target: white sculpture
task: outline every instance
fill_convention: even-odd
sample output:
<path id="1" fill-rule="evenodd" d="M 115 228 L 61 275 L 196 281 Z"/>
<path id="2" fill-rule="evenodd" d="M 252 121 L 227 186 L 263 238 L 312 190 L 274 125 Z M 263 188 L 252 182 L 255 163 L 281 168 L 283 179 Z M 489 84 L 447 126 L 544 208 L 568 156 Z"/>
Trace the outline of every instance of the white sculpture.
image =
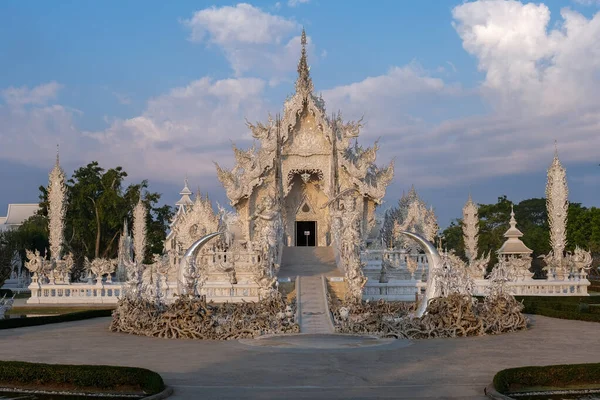
<path id="1" fill-rule="evenodd" d="M 462 225 L 465 253 L 468 260 L 472 261 L 476 259 L 478 255 L 478 240 L 479 228 L 478 207 L 473 201 L 470 194 L 468 200 L 463 209 L 463 218 Z"/>
<path id="2" fill-rule="evenodd" d="M 50 263 L 48 262 L 42 257 L 37 249 L 33 252 L 27 249 L 26 250 L 26 256 L 27 260 L 25 263 L 25 267 L 29 270 L 32 275 L 32 283 L 46 283 L 44 282 L 47 278 L 46 274 L 49 270 Z"/>
<path id="3" fill-rule="evenodd" d="M 417 252 L 418 245 L 412 240 L 403 236 L 400 232 L 407 231 L 417 233 L 430 242 L 434 242 L 438 232 L 439 228 L 435 214 L 432 208 L 428 209 L 425 203 L 418 197 L 414 185 L 407 195 L 403 195 L 399 202 L 399 207 L 394 216 L 393 229 L 393 237 L 396 245 L 407 250 L 411 253 Z"/>
<path id="4" fill-rule="evenodd" d="M 586 279 L 587 275 L 587 271 L 591 268 L 593 260 L 591 252 L 583 250 L 577 245 L 573 253 L 574 254 L 568 254 L 568 261 L 569 259 L 571 277 L 579 279 Z"/>
<path id="5" fill-rule="evenodd" d="M 53 275 L 55 283 L 70 284 L 70 274 L 74 266 L 74 259 L 72 253 L 68 253 L 67 256 L 62 259 L 58 260 L 54 260 L 54 264 Z"/>
<path id="6" fill-rule="evenodd" d="M 444 273 L 438 272 L 442 267 L 442 260 L 437 250 L 433 244 L 421 235 L 413 232 L 404 231 L 399 233 L 407 236 L 416 241 L 427 255 L 429 266 L 425 296 L 420 301 L 415 316 L 420 318 L 424 315 L 430 300 L 441 296 L 440 278 Z"/>
<path id="7" fill-rule="evenodd" d="M 445 297 L 454 294 L 468 295 L 471 296 L 473 294 L 474 284 L 473 280 L 469 273 L 467 266 L 457 255 L 452 252 L 445 251 L 441 256 L 441 262 L 439 268 L 435 268 L 430 276 L 438 283 L 439 291 L 440 296 Z"/>
<path id="8" fill-rule="evenodd" d="M 55 166 L 49 175 L 48 196 L 49 241 L 50 245 L 50 260 L 60 260 L 62 256 L 64 237 L 64 232 L 66 208 L 66 194 L 65 175 L 59 163 L 59 156 L 57 151 Z"/>
<path id="9" fill-rule="evenodd" d="M 339 227 L 340 231 L 339 235 L 338 252 L 339 252 L 341 265 L 345 275 L 345 279 L 347 286 L 349 301 L 359 301 L 362 297 L 362 290 L 368 279 L 364 276 L 363 269 L 363 265 L 360 260 L 361 242 L 361 224 L 360 211 L 356 209 L 356 200 L 353 193 L 347 193 L 342 199 L 343 208 L 339 210 L 336 216 L 339 221 Z"/>
<path id="10" fill-rule="evenodd" d="M 557 150 L 555 150 L 554 158 L 547 172 L 546 201 L 548 220 L 550 231 L 550 243 L 552 250 L 548 255 L 544 256 L 548 273 L 548 279 L 555 278 L 561 280 L 568 278 L 568 263 L 564 256 L 564 251 L 567 243 L 566 234 L 566 230 L 569 204 L 568 199 L 568 190 L 566 178 L 566 171 L 559 159 Z"/>
<path id="11" fill-rule="evenodd" d="M 258 238 L 255 242 L 257 246 L 262 252 L 262 261 L 255 271 L 255 280 L 259 286 L 263 297 L 273 295 L 272 289 L 276 281 L 276 275 L 279 269 L 280 252 L 281 252 L 283 230 L 280 211 L 276 204 L 274 199 L 270 196 L 266 196 L 263 200 L 262 208 L 250 217 L 251 220 L 257 220 L 255 238 Z"/>
<path id="12" fill-rule="evenodd" d="M 90 270 L 96 277 L 96 283 L 101 286 L 102 280 L 104 275 L 107 275 L 107 283 L 111 283 L 111 275 L 114 271 L 117 264 L 116 260 L 100 258 L 96 258 L 91 261 L 91 266 Z"/>
<path id="13" fill-rule="evenodd" d="M 168 281 L 168 273 L 171 266 L 169 260 L 168 254 L 161 255 L 157 254 L 153 254 L 153 263 L 147 266 L 145 270 L 150 271 L 149 283 L 146 286 L 145 299 L 155 304 L 163 304 L 169 290 Z"/>
<path id="14" fill-rule="evenodd" d="M 479 227 L 478 208 L 469 194 L 468 200 L 463 209 L 463 220 L 462 224 L 465 253 L 469 262 L 468 267 L 470 275 L 474 279 L 484 279 L 490 259 L 490 253 L 479 258 L 478 257 L 478 241 Z"/>
<path id="15" fill-rule="evenodd" d="M 542 256 L 546 264 L 547 279 L 566 280 L 571 277 L 573 265 L 571 261 L 570 255 L 565 255 L 565 248 L 567 244 L 566 230 L 569 204 L 568 199 L 568 189 L 566 177 L 566 171 L 559 160 L 557 148 L 555 150 L 554 158 L 547 172 L 546 201 L 548 219 L 550 230 L 550 243 L 552 250 L 549 254 Z M 591 253 L 578 249 L 578 257 L 584 259 L 591 258 Z"/>
<path id="16" fill-rule="evenodd" d="M 138 265 L 143 263 L 145 257 L 147 242 L 147 229 L 146 225 L 147 209 L 142 201 L 140 192 L 140 198 L 133 211 L 133 246 L 135 257 L 135 261 Z"/>
<path id="17" fill-rule="evenodd" d="M 14 302 L 14 294 L 13 297 L 7 299 L 5 294 L 0 300 L 0 319 L 3 319 L 6 313 L 12 309 Z"/>
<path id="18" fill-rule="evenodd" d="M 118 254 L 118 263 L 116 271 L 116 278 L 117 282 L 126 282 L 128 279 L 128 270 L 133 267 L 134 261 L 134 257 L 133 242 L 132 238 L 129 233 L 128 228 L 127 222 L 125 219 L 122 233 L 119 241 Z"/>

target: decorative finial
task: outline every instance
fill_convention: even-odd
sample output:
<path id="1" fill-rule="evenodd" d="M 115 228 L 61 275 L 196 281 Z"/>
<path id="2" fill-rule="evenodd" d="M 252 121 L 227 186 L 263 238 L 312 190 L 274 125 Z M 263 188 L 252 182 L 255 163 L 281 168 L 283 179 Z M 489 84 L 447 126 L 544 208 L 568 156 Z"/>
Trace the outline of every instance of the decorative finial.
<path id="1" fill-rule="evenodd" d="M 517 223 L 516 219 L 515 218 L 514 207 L 512 203 L 511 205 L 511 210 L 510 217 L 511 215 L 510 224 L 512 228 L 516 227 Z"/>
<path id="2" fill-rule="evenodd" d="M 555 153 L 555 157 L 558 157 L 558 151 L 557 144 L 557 140 L 554 141 Z"/>
<path id="3" fill-rule="evenodd" d="M 56 149 L 57 147 L 56 154 L 56 166 L 59 166 L 59 145 L 57 142 Z"/>
<path id="4" fill-rule="evenodd" d="M 305 99 L 309 94 L 312 94 L 314 88 L 310 74 L 310 69 L 307 62 L 307 57 L 306 46 L 307 42 L 306 35 L 304 28 L 303 28 L 301 36 L 301 55 L 300 59 L 298 63 L 298 77 L 296 83 L 296 92 L 302 94 Z"/>
<path id="5" fill-rule="evenodd" d="M 302 49 L 305 50 L 306 42 L 306 35 L 305 30 L 303 27 L 301 37 L 301 41 Z"/>

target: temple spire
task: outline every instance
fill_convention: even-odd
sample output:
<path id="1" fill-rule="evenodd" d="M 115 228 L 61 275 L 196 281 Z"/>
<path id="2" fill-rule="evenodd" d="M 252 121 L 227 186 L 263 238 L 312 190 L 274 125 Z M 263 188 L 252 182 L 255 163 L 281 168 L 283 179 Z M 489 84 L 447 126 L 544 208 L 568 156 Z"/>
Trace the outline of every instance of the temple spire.
<path id="1" fill-rule="evenodd" d="M 305 98 L 312 93 L 314 88 L 310 74 L 310 69 L 308 65 L 307 59 L 306 46 L 307 43 L 305 30 L 303 28 L 301 36 L 301 55 L 300 59 L 298 63 L 298 77 L 296 83 L 296 92 L 301 94 Z"/>
<path id="2" fill-rule="evenodd" d="M 547 172 L 546 197 L 546 201 L 548 220 L 550 231 L 550 243 L 553 250 L 553 256 L 562 259 L 567 242 L 566 230 L 569 204 L 568 197 L 568 189 L 566 177 L 566 171 L 560 162 L 556 141 L 555 143 L 555 152 L 553 160 Z"/>
<path id="3" fill-rule="evenodd" d="M 462 227 L 465 253 L 470 262 L 476 261 L 478 254 L 478 243 L 479 225 L 478 210 L 477 205 L 473 202 L 471 194 L 469 193 L 468 199 L 463 208 L 463 220 Z"/>
<path id="4" fill-rule="evenodd" d="M 189 188 L 189 184 L 187 175 L 186 173 L 186 177 L 184 181 L 184 187 L 181 191 L 180 193 L 181 197 L 179 201 L 175 203 L 179 207 L 178 212 L 185 212 L 187 207 L 193 204 L 193 202 L 190 197 L 191 194 L 192 196 L 192 192 Z"/>

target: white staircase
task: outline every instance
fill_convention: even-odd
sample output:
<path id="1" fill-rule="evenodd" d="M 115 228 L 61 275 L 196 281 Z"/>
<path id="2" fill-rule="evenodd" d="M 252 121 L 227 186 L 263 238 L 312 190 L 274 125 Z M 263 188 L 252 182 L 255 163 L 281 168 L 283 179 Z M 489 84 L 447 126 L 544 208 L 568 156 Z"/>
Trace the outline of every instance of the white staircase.
<path id="1" fill-rule="evenodd" d="M 334 334 L 334 329 L 326 299 L 326 289 L 325 276 L 342 276 L 337 268 L 332 247 L 286 247 L 283 252 L 282 263 L 278 276 L 292 278 L 299 277 L 299 287 L 296 288 L 298 296 L 299 321 L 301 333 L 306 334 Z"/>

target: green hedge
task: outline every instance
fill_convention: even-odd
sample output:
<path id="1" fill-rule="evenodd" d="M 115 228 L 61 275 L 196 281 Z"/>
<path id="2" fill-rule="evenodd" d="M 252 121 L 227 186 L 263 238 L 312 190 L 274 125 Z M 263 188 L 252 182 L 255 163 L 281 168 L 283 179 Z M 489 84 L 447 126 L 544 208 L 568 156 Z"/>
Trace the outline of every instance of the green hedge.
<path id="1" fill-rule="evenodd" d="M 543 387 L 552 388 L 561 388 L 578 387 L 590 385 L 597 385 L 600 389 L 600 363 L 588 364 L 554 365 L 539 367 L 526 367 L 507 369 L 501 371 L 496 374 L 493 381 L 495 389 L 499 392 L 505 394 L 514 393 L 529 388 L 539 388 Z"/>
<path id="2" fill-rule="evenodd" d="M 90 310 L 57 315 L 35 317 L 0 319 L 0 329 L 8 329 L 49 324 L 63 322 L 67 322 L 100 317 L 110 317 L 112 314 L 112 310 L 102 309 L 98 310 Z"/>
<path id="3" fill-rule="evenodd" d="M 523 312 L 529 314 L 534 314 L 557 318 L 573 320 L 579 320 L 595 322 L 600 322 L 600 298 L 593 296 L 521 296 L 516 296 L 517 301 L 522 301 L 525 306 Z"/>
<path id="4" fill-rule="evenodd" d="M 150 370 L 139 368 L 93 365 L 58 365 L 12 361 L 0 361 L 0 386 L 7 387 L 35 388 L 42 390 L 46 387 L 53 390 L 72 390 L 98 392 L 119 391 L 123 393 L 134 393 L 155 394 L 164 390 L 164 384 L 160 375 Z"/>
<path id="5" fill-rule="evenodd" d="M 12 298 L 14 294 L 14 299 L 29 298 L 30 296 L 31 295 L 27 292 L 28 293 L 17 293 L 15 294 L 12 290 L 8 289 L 0 289 L 0 298 L 1 298 L 6 295 L 6 298 Z"/>

